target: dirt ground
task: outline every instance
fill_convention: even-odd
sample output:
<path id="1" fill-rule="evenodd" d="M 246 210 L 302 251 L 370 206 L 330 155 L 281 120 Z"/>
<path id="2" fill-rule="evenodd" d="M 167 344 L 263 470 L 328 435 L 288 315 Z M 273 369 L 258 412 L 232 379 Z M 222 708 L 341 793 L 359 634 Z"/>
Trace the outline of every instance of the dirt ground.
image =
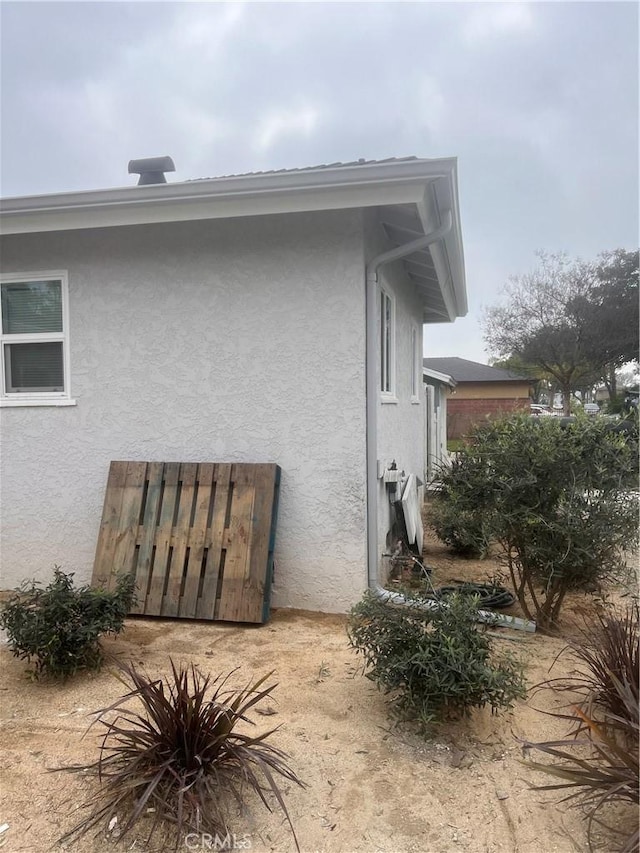
<path id="1" fill-rule="evenodd" d="M 361 663 L 347 643 L 345 617 L 277 610 L 268 624 L 257 627 L 138 618 L 129 619 L 120 638 L 105 641 L 106 650 L 157 675 L 168 672 L 170 656 L 177 662 L 193 662 L 205 672 L 225 673 L 238 666 L 232 682 L 240 686 L 272 669 L 277 686 L 269 716 L 253 715 L 259 730 L 281 725 L 271 741 L 289 754 L 291 764 L 308 788 L 290 787 L 286 799 L 302 852 L 331 851 L 338 853 L 566 853 L 588 850 L 580 812 L 558 804 L 559 796 L 530 790 L 530 785 L 544 781 L 521 764 L 519 739 L 546 740 L 565 735 L 564 726 L 540 712 L 559 703 L 549 691 L 540 692 L 498 717 L 482 710 L 461 723 L 446 725 L 428 742 L 408 730 L 394 729 L 387 715 L 384 695 L 362 674 Z M 10 825 L 0 836 L 0 844 L 8 851 L 45 851 L 59 848 L 55 840 L 79 820 L 81 803 L 94 781 L 72 774 L 49 772 L 60 766 L 94 761 L 98 737 L 93 732 L 83 738 L 92 712 L 119 698 L 124 690 L 108 667 L 98 674 L 80 676 L 63 685 L 47 682 L 33 683 L 24 676 L 25 664 L 13 658 L 5 645 L 0 650 L 0 725 L 2 754 L 0 764 L 0 823 Z M 296 849 L 281 813 L 270 814 L 255 800 L 233 827 L 240 846 L 279 853 Z M 497 644 L 524 659 L 530 685 L 547 677 L 549 669 L 565 640 L 503 629 L 493 631 Z M 433 567 L 436 584 L 457 578 L 480 578 L 492 570 L 491 562 L 455 561 L 438 543 L 427 541 L 424 560 Z M 118 842 L 104 832 L 72 843 L 69 849 L 81 853 L 109 850 L 162 850 L 165 846 L 158 835 L 149 847 L 137 836 Z M 585 603 L 577 598 L 568 606 L 567 630 Z M 207 850 L 206 844 L 193 840 L 180 850 Z M 562 659 L 552 672 L 559 675 L 571 664 Z M 614 849 L 604 840 L 601 851 Z"/>

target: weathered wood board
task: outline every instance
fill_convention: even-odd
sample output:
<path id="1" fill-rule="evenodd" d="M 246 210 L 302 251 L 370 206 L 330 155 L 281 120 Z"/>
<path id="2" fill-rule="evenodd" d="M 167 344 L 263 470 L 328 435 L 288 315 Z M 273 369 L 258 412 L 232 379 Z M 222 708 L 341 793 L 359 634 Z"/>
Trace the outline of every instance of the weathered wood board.
<path id="1" fill-rule="evenodd" d="M 186 463 L 114 461 L 110 467 L 92 577 L 92 585 L 113 590 L 118 575 L 127 572 L 135 574 L 137 602 L 131 612 L 146 615 L 244 622 L 264 622 L 268 620 L 280 476 L 280 467 L 274 464 Z"/>

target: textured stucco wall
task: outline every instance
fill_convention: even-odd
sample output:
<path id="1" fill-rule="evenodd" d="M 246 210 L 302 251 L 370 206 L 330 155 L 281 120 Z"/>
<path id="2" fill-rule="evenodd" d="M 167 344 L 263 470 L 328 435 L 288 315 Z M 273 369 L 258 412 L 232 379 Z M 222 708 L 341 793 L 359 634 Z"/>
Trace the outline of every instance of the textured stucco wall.
<path id="1" fill-rule="evenodd" d="M 274 605 L 343 612 L 359 597 L 366 583 L 365 442 L 365 343 L 362 223 L 357 211 L 194 222 L 5 237 L 2 247 L 3 271 L 66 269 L 69 275 L 71 388 L 77 407 L 2 409 L 1 499 L 2 541 L 1 587 L 11 587 L 26 577 L 48 577 L 54 563 L 75 571 L 80 582 L 90 577 L 110 459 L 182 461 L 273 461 L 283 468 L 275 559 Z"/>
<path id="2" fill-rule="evenodd" d="M 396 358 L 395 371 L 396 403 L 380 403 L 378 423 L 378 457 L 387 465 L 395 460 L 398 468 L 408 474 L 413 473 L 423 482 L 425 471 L 425 391 L 420 376 L 418 383 L 420 404 L 413 403 L 411 398 L 412 328 L 417 326 L 418 338 L 418 353 L 422 355 L 422 309 L 416 290 L 400 273 L 399 264 L 393 264 L 382 269 L 380 277 L 385 287 L 395 295 L 396 331 Z M 387 550 L 386 537 L 393 521 L 387 488 L 379 482 L 379 550 L 381 554 Z"/>
<path id="3" fill-rule="evenodd" d="M 425 480 L 425 393 L 420 373 L 418 383 L 420 404 L 411 402 L 412 327 L 417 327 L 420 367 L 422 355 L 422 306 L 416 290 L 403 273 L 400 261 L 381 268 L 378 274 L 380 284 L 393 295 L 395 302 L 395 376 L 396 402 L 383 404 L 379 397 L 377 458 L 386 466 L 395 460 L 398 468 Z M 381 555 L 387 551 L 387 535 L 394 520 L 387 490 L 382 480 L 378 480 L 378 550 L 381 581 L 388 569 L 388 561 Z M 365 213 L 365 256 L 367 262 L 379 253 L 391 248 L 380 227 L 376 227 L 375 213 Z M 380 388 L 380 340 L 377 359 L 378 383 Z M 378 300 L 378 329 L 380 326 L 380 300 Z"/>

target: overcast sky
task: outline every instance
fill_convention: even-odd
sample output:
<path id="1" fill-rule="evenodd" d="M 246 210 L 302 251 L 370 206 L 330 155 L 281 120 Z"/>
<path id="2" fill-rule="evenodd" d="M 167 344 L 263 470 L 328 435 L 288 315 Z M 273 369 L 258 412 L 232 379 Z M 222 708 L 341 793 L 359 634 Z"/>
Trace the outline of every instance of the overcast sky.
<path id="1" fill-rule="evenodd" d="M 0 2 L 1 46 L 1 131 L 0 192 L 4 197 L 135 184 L 137 177 L 127 175 L 128 159 L 170 154 L 178 167 L 171 180 L 389 156 L 459 157 L 459 184 L 470 315 L 452 325 L 427 327 L 424 354 L 487 361 L 479 322 L 482 307 L 494 304 L 508 275 L 528 272 L 535 264 L 535 249 L 560 250 L 588 259 L 609 248 L 638 248 L 638 5 L 626 2 L 403 3 L 298 3 L 6 2 Z"/>

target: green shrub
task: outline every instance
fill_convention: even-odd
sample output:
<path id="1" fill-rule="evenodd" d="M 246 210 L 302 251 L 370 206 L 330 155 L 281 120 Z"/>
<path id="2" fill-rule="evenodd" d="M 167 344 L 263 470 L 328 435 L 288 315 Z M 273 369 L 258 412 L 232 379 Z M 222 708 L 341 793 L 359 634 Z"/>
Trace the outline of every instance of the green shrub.
<path id="1" fill-rule="evenodd" d="M 479 425 L 451 468 L 443 470 L 435 504 L 446 508 L 454 525 L 459 517 L 460 539 L 475 525 L 484 535 L 500 544 L 518 600 L 527 618 L 536 620 L 541 629 L 549 629 L 556 624 L 566 593 L 572 590 L 597 591 L 605 580 L 625 569 L 624 553 L 638 544 L 637 499 L 629 487 L 637 484 L 637 443 L 635 437 L 619 430 L 604 420 L 583 417 L 566 424 L 557 419 L 516 416 Z"/>
<path id="2" fill-rule="evenodd" d="M 441 470 L 433 496 L 428 508 L 427 520 L 439 539 L 452 549 L 455 553 L 466 558 L 484 558 L 487 554 L 490 543 L 490 531 L 486 522 L 484 513 L 480 511 L 482 504 L 490 498 L 490 484 L 487 477 L 486 467 L 480 459 L 473 460 L 473 457 L 466 453 Z"/>
<path id="3" fill-rule="evenodd" d="M 473 511 L 456 509 L 455 503 L 443 503 L 433 504 L 429 512 L 428 522 L 440 540 L 449 547 L 456 554 L 466 559 L 481 559 L 486 558 L 490 543 L 485 525 L 477 513 Z"/>
<path id="4" fill-rule="evenodd" d="M 229 833 L 229 806 L 235 801 L 244 806 L 248 790 L 257 795 L 268 810 L 272 810 L 269 794 L 280 807 L 297 841 L 276 775 L 299 786 L 304 785 L 289 767 L 285 753 L 265 741 L 276 729 L 256 735 L 241 731 L 250 722 L 247 713 L 262 700 L 270 697 L 276 685 L 263 686 L 269 674 L 240 691 L 226 688 L 228 677 L 215 679 L 202 675 L 195 666 L 178 668 L 171 662 L 171 675 L 166 679 L 151 679 L 131 666 L 122 667 L 123 681 L 131 690 L 111 706 L 98 712 L 97 720 L 103 728 L 99 760 L 89 765 L 63 769 L 97 776 L 102 786 L 85 804 L 90 813 L 59 841 L 64 842 L 81 836 L 100 823 L 107 829 L 115 816 L 120 840 L 130 832 L 140 819 L 152 814 L 149 838 L 160 828 L 164 843 L 170 833 L 174 834 L 176 851 L 186 832 L 205 833 L 225 838 Z M 142 707 L 136 710 L 122 706 L 134 698 Z"/>
<path id="5" fill-rule="evenodd" d="M 498 656 L 492 653 L 490 639 L 486 632 L 476 624 L 477 599 L 455 595 L 448 598 L 446 606 L 434 609 L 422 608 L 419 600 L 408 606 L 395 606 L 382 602 L 370 591 L 351 611 L 349 622 L 349 638 L 352 646 L 364 656 L 367 677 L 386 691 L 393 693 L 393 710 L 403 717 L 417 719 L 426 730 L 433 722 L 458 717 L 473 708 L 490 705 L 493 710 L 510 707 L 514 700 L 526 696 L 522 666 L 508 655 Z"/>
<path id="6" fill-rule="evenodd" d="M 98 669 L 103 661 L 98 638 L 105 633 L 117 634 L 122 630 L 125 617 L 133 604 L 135 580 L 130 574 L 119 577 L 114 593 L 87 587 L 74 588 L 73 573 L 66 574 L 57 567 L 54 571 L 54 580 L 44 589 L 36 582 L 28 582 L 5 603 L 0 614 L 0 626 L 7 631 L 9 647 L 16 657 L 35 663 L 34 676 L 50 675 L 54 677 L 67 677 L 82 669 Z"/>

